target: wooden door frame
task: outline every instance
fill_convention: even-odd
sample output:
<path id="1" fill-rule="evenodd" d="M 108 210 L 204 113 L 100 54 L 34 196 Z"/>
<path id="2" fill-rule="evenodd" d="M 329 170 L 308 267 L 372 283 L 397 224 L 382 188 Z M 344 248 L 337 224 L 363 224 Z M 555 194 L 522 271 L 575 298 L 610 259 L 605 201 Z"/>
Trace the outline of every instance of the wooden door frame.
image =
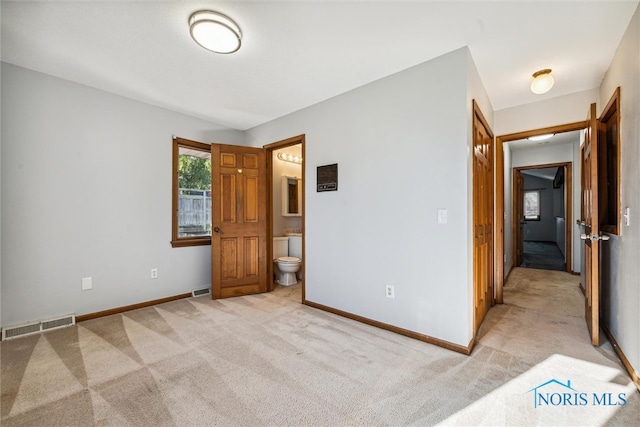
<path id="1" fill-rule="evenodd" d="M 495 287 L 496 285 L 495 295 L 496 303 L 503 304 L 504 268 L 504 150 L 503 145 L 508 142 L 526 138 L 533 136 L 551 133 L 561 133 L 585 129 L 587 125 L 586 121 L 577 122 L 516 133 L 501 135 L 496 137 L 495 172 L 496 179 L 495 186 L 496 197 L 495 204 L 495 228 L 496 232 L 495 249 Z"/>
<path id="2" fill-rule="evenodd" d="M 512 251 L 512 260 L 513 264 L 520 265 L 522 253 L 520 251 L 520 241 L 523 236 L 521 236 L 521 222 L 520 218 L 524 215 L 523 203 L 524 193 L 523 195 L 524 177 L 521 171 L 513 170 L 512 179 Z"/>
<path id="3" fill-rule="evenodd" d="M 519 224 L 519 219 L 517 219 L 517 213 L 515 209 L 518 198 L 516 193 L 517 189 L 515 185 L 515 177 L 516 171 L 521 171 L 532 169 L 536 169 L 560 167 L 564 167 L 565 212 L 565 271 L 571 273 L 572 255 L 572 238 L 573 219 L 572 215 L 573 205 L 573 185 L 572 162 L 561 162 L 556 163 L 516 167 L 512 168 L 513 172 L 512 197 L 513 206 L 512 211 L 512 257 L 515 261 L 517 252 L 516 244 L 519 245 L 519 243 L 516 239 L 516 228 Z"/>
<path id="4" fill-rule="evenodd" d="M 472 156 L 472 208 L 473 212 L 472 221 L 472 237 L 474 238 L 472 264 L 473 274 L 473 325 L 474 341 L 477 334 L 478 330 L 488 311 L 495 303 L 495 280 L 496 268 L 495 235 L 496 231 L 495 216 L 495 168 L 496 154 L 495 156 L 496 145 L 494 139 L 494 134 L 475 99 L 472 102 L 472 147 L 473 151 Z M 476 181 L 478 178 L 475 173 L 475 146 L 476 130 L 478 126 L 482 126 L 486 132 L 491 144 L 491 152 L 488 159 L 492 175 L 490 178 L 494 188 L 491 195 L 493 200 L 489 201 L 493 211 L 493 220 L 492 229 L 490 233 L 491 258 L 486 268 L 492 273 L 489 282 L 490 300 L 484 303 L 488 305 L 482 319 L 478 322 L 476 308 L 479 295 L 477 294 L 476 281 L 476 269 L 478 261 L 475 254 L 476 248 L 475 237 L 476 229 L 476 212 L 479 208 L 479 200 L 476 199 L 475 192 Z"/>
<path id="5" fill-rule="evenodd" d="M 302 198 L 302 223 L 301 227 L 302 241 L 302 255 L 301 270 L 302 290 L 301 301 L 305 301 L 305 280 L 306 270 L 305 266 L 306 262 L 305 243 L 305 219 L 306 215 L 305 200 L 305 186 L 306 179 L 305 168 L 305 134 L 301 134 L 293 137 L 271 143 L 263 146 L 266 152 L 267 166 L 267 207 L 268 211 L 267 220 L 267 237 L 269 242 L 273 242 L 273 222 L 272 218 L 273 212 L 273 151 L 296 145 L 301 145 L 302 153 Z M 275 286 L 273 279 L 273 244 L 267 246 L 267 275 L 268 273 L 267 288 L 268 292 L 272 291 Z"/>

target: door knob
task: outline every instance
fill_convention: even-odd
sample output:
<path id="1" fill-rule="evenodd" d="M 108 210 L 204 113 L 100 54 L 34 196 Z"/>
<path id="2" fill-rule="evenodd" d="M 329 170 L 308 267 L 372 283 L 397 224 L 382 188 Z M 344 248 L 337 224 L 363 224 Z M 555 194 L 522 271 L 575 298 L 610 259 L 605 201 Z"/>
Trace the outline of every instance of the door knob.
<path id="1" fill-rule="evenodd" d="M 603 240 L 601 241 L 606 241 L 610 240 L 610 236 L 606 235 L 602 235 L 592 234 L 590 235 L 583 233 L 580 236 L 581 240 L 589 240 L 594 241 L 592 242 Z"/>
<path id="2" fill-rule="evenodd" d="M 217 233 L 221 233 L 221 231 L 219 227 L 215 227 L 214 226 L 213 231 Z"/>

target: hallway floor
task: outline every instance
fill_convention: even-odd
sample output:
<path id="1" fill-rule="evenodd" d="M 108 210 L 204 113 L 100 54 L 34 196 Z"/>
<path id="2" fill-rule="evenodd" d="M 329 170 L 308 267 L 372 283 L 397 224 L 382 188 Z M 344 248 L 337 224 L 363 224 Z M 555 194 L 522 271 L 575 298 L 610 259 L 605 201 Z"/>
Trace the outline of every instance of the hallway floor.
<path id="1" fill-rule="evenodd" d="M 636 425 L 640 415 L 638 392 L 611 345 L 606 339 L 600 347 L 592 347 L 584 315 L 584 297 L 579 287 L 579 277 L 563 272 L 521 268 L 515 268 L 511 273 L 504 289 L 504 304 L 492 307 L 480 329 L 476 351 L 491 348 L 505 353 L 508 360 L 530 365 L 516 377 L 485 398 L 485 409 L 498 407 L 505 405 L 521 415 L 511 414 L 506 418 L 506 424 L 528 425 Z M 531 411 L 537 391 L 550 394 L 584 393 L 586 402 L 540 405 Z M 617 396 L 622 392 L 626 398 L 626 405 L 596 405 L 595 396 L 602 396 L 605 392 Z M 518 401 L 517 392 L 526 395 L 531 407 L 513 407 L 512 402 Z M 491 395 L 504 401 L 493 403 L 488 402 Z M 571 391 L 562 385 L 570 383 Z"/>
<path id="2" fill-rule="evenodd" d="M 523 260 L 521 267 L 547 270 L 566 271 L 565 259 L 556 243 L 552 242 L 532 241 L 524 241 L 523 246 Z"/>

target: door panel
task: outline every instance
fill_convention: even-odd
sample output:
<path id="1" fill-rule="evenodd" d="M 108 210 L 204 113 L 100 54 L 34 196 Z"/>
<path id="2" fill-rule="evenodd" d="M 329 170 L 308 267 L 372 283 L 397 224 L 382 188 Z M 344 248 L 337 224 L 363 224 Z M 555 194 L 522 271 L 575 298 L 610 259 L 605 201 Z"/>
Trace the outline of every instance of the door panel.
<path id="1" fill-rule="evenodd" d="M 257 238 L 253 237 L 248 237 L 244 239 L 244 247 L 245 251 L 244 258 L 244 264 L 245 268 L 244 275 L 246 277 L 254 277 L 258 276 L 259 272 L 259 256 L 257 256 L 259 253 L 259 242 Z"/>
<path id="2" fill-rule="evenodd" d="M 493 244 L 494 234 L 493 220 L 494 216 L 493 181 L 493 134 L 484 118 L 474 101 L 473 134 L 473 215 L 474 249 L 473 267 L 474 283 L 474 330 L 477 331 L 487 312 L 493 304 L 494 274 Z"/>
<path id="3" fill-rule="evenodd" d="M 258 191 L 259 183 L 258 176 L 243 176 L 244 184 L 244 193 L 243 197 L 244 209 L 244 223 L 254 223 L 259 221 L 259 215 L 258 211 L 259 209 L 258 202 L 259 196 Z"/>
<path id="4" fill-rule="evenodd" d="M 214 232 L 212 236 L 212 298 L 216 299 L 262 292 L 267 292 L 267 233 L 266 166 L 264 150 L 255 148 L 212 144 L 212 188 L 214 192 L 212 199 L 212 223 Z"/>
<path id="5" fill-rule="evenodd" d="M 592 104 L 587 119 L 588 126 L 585 135 L 585 141 L 581 149 L 582 167 L 582 207 L 584 226 L 584 232 L 581 237 L 585 243 L 585 317 L 593 345 L 600 346 L 599 325 L 599 293 L 600 288 L 599 281 L 600 277 L 599 256 L 599 227 L 598 204 L 598 121 L 596 117 L 596 104 Z"/>
<path id="6" fill-rule="evenodd" d="M 236 179 L 235 175 L 226 174 L 222 174 L 220 178 L 221 179 L 220 194 L 220 203 L 221 221 L 227 224 L 236 222 Z"/>

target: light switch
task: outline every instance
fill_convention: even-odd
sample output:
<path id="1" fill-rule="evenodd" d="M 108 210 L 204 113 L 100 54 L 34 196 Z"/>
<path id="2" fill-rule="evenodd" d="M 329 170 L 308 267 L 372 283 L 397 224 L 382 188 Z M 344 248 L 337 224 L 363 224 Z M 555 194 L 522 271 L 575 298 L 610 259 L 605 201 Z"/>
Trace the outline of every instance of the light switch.
<path id="1" fill-rule="evenodd" d="M 86 277 L 82 278 L 81 286 L 81 290 L 83 291 L 92 289 L 92 278 L 90 277 Z"/>
<path id="2" fill-rule="evenodd" d="M 438 224 L 447 224 L 447 210 L 445 209 L 438 209 Z"/>
<path id="3" fill-rule="evenodd" d="M 630 208 L 628 207 L 626 208 L 625 208 L 623 216 L 625 225 L 628 226 L 630 225 Z"/>

